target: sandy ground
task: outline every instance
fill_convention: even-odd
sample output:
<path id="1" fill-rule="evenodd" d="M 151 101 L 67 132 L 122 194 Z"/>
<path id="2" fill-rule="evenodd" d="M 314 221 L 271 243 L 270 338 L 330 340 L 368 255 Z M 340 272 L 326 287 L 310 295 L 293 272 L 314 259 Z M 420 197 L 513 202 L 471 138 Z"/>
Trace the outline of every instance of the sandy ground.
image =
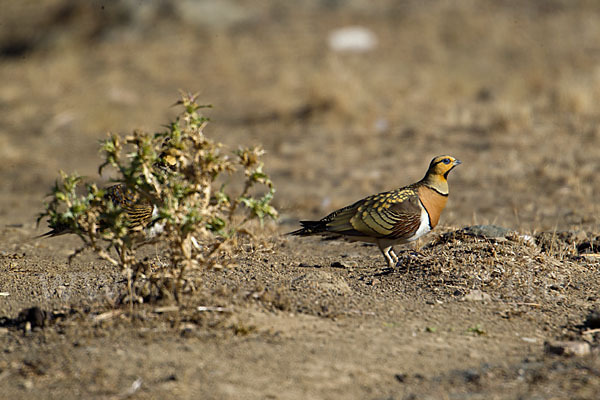
<path id="1" fill-rule="evenodd" d="M 31 0 L 3 3 L 0 19 L 0 307 L 0 391 L 7 398 L 406 399 L 597 399 L 600 392 L 600 360 L 597 356 L 600 284 L 596 251 L 599 239 L 600 79 L 600 6 L 594 1 L 352 1 L 254 2 L 239 0 L 162 2 Z M 131 313 L 114 303 L 125 284 L 120 272 L 88 253 L 68 265 L 67 258 L 79 242 L 70 236 L 32 242 L 30 238 L 45 231 L 34 223 L 59 170 L 76 171 L 102 183 L 111 177 L 97 175 L 98 144 L 107 132 L 156 131 L 173 116 L 179 89 L 200 93 L 201 102 L 213 104 L 206 133 L 235 149 L 238 144 L 262 144 L 267 150 L 266 167 L 277 187 L 275 202 L 282 218 L 258 233 L 256 242 L 241 243 L 234 267 L 201 273 L 203 285 L 176 310 L 169 304 L 142 304 Z M 419 256 L 401 248 L 404 266 L 388 271 L 377 248 L 358 244 L 283 236 L 302 219 L 316 218 L 366 195 L 420 180 L 432 156 L 449 153 L 464 162 L 450 176 L 450 200 L 439 227 L 425 239 Z M 329 47 L 328 36 L 335 28 L 361 25 L 376 37 L 376 46 L 365 52 L 338 52 Z M 589 354 L 568 356 L 546 345 L 563 340 Z M 467 226 L 495 224 L 510 229 L 509 233 L 463 231 Z M 160 246 L 147 254 L 160 258 Z M 38 306 L 42 313 L 22 311 Z"/>

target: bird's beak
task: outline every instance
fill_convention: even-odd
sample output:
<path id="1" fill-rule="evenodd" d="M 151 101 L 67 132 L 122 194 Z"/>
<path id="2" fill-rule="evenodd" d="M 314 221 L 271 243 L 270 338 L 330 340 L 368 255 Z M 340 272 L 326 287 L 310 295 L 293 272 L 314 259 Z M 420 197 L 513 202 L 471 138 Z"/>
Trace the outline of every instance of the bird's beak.
<path id="1" fill-rule="evenodd" d="M 457 166 L 458 165 L 463 163 L 459 160 L 457 159 L 456 159 L 453 161 L 453 166 Z"/>

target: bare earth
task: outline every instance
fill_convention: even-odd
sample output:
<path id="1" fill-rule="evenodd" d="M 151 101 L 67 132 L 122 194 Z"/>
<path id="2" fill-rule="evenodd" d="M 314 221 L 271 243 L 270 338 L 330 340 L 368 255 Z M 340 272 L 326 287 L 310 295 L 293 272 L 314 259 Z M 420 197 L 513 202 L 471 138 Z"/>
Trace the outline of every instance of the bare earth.
<path id="1" fill-rule="evenodd" d="M 600 5 L 593 0 L 503 1 L 278 1 L 84 2 L 27 0 L 2 4 L 0 36 L 0 387 L 1 398 L 377 399 L 595 399 L 600 398 L 599 305 L 600 139 Z M 98 142 L 108 132 L 157 131 L 176 114 L 177 89 L 200 93 L 200 101 L 214 105 L 206 133 L 230 146 L 261 144 L 267 149 L 266 168 L 275 182 L 280 220 L 256 231 L 256 240 L 241 241 L 235 264 L 223 270 L 202 272 L 202 285 L 177 308 L 171 303 L 137 305 L 133 311 L 114 303 L 126 285 L 121 272 L 88 253 L 68 264 L 67 257 L 79 245 L 76 236 L 32 241 L 45 227 L 36 227 L 35 220 L 60 169 L 106 183 L 110 176 L 97 177 Z M 450 176 L 450 198 L 440 226 L 423 241 L 420 254 L 399 248 L 404 265 L 390 271 L 375 246 L 284 236 L 302 219 L 317 218 L 366 195 L 412 183 L 422 177 L 432 156 L 449 153 L 464 162 Z M 378 46 L 364 53 L 337 53 L 328 47 L 328 33 L 344 26 L 362 26 L 374 32 Z M 548 344 L 564 340 L 587 354 L 567 356 Z M 499 225 L 510 231 L 467 228 L 474 225 Z M 146 250 L 160 263 L 160 246 Z"/>

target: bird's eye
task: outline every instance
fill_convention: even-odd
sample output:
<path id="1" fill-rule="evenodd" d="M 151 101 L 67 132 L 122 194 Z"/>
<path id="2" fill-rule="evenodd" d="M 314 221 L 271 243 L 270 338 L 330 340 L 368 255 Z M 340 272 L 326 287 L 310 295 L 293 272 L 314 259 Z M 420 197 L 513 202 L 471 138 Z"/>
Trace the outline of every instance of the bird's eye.
<path id="1" fill-rule="evenodd" d="M 445 158 L 441 161 L 445 164 L 449 164 L 450 163 L 450 159 L 449 158 Z"/>

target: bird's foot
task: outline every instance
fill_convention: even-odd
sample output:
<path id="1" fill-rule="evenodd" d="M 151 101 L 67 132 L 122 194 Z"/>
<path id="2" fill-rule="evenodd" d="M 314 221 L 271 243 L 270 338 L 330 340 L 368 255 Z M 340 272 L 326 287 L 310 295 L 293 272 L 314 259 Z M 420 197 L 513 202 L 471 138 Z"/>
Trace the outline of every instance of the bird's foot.
<path id="1" fill-rule="evenodd" d="M 415 258 L 419 258 L 424 256 L 424 254 L 419 251 L 415 250 L 412 250 L 408 252 L 408 256 Z"/>
<path id="2" fill-rule="evenodd" d="M 404 259 L 416 259 L 421 258 L 425 256 L 425 254 L 419 251 L 415 250 L 405 250 L 404 249 L 398 258 L 398 262 Z"/>
<path id="3" fill-rule="evenodd" d="M 407 270 L 407 264 L 404 259 L 399 259 L 396 263 L 393 269 L 396 270 Z"/>
<path id="4" fill-rule="evenodd" d="M 402 253 L 398 260 L 395 264 L 395 269 L 404 270 L 408 271 L 409 266 L 414 262 L 418 260 L 424 256 L 424 254 L 417 251 L 412 250 Z"/>

